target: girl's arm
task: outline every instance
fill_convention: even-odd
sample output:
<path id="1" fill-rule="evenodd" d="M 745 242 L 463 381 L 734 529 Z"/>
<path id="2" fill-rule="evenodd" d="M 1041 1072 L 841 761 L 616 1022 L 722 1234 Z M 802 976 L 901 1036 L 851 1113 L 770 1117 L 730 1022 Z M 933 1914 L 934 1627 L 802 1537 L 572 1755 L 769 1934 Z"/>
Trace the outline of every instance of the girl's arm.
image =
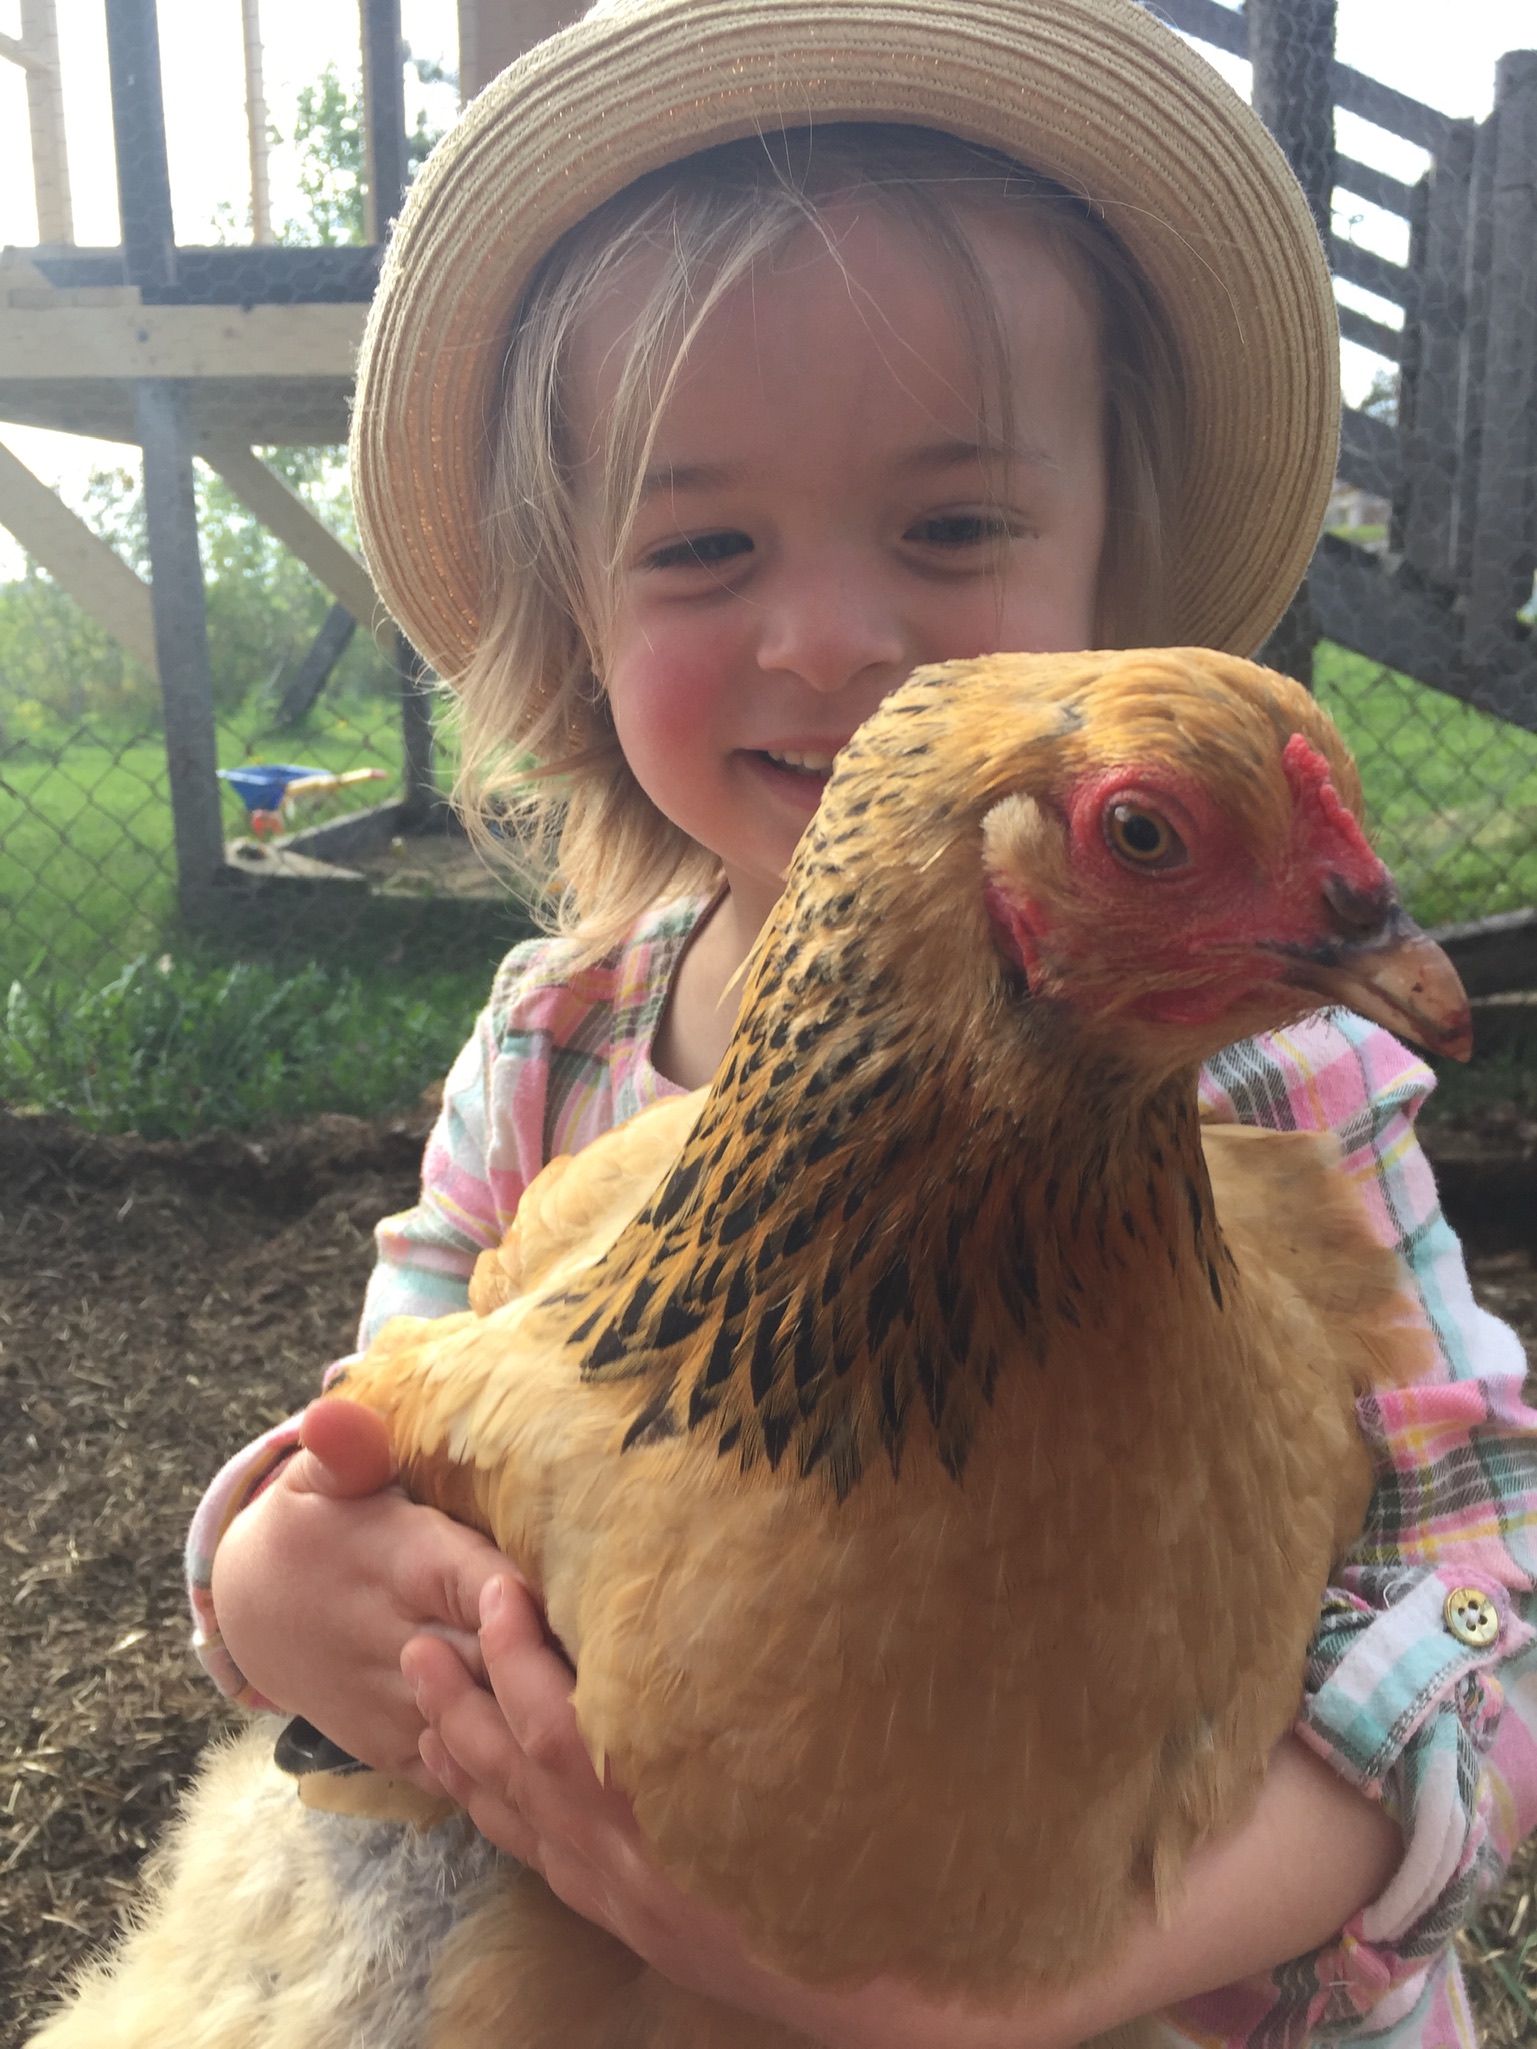
<path id="1" fill-rule="evenodd" d="M 416 1747 L 422 1724 L 398 1670 L 402 1647 L 419 1630 L 472 1632 L 480 1585 L 505 1560 L 479 1537 L 413 1504 L 391 1486 L 387 1450 L 329 1405 L 280 1425 L 230 1460 L 204 1495 L 188 1537 L 187 1568 L 197 1653 L 221 1690 L 248 1705 L 300 1712 L 366 1763 L 426 1780 Z M 362 1344 L 393 1315 L 436 1316 L 466 1307 L 468 1279 L 479 1251 L 498 1241 L 523 1185 L 524 1131 L 491 1166 L 491 1101 L 501 1075 L 498 1024 L 488 1008 L 445 1082 L 443 1106 L 425 1151 L 421 1199 L 411 1211 L 383 1220 L 360 1333 Z"/>
<path id="2" fill-rule="evenodd" d="M 676 1982 L 844 2049 L 1051 2049 L 1318 1948 L 1382 1890 L 1402 1855 L 1402 1836 L 1386 1815 L 1291 1739 L 1279 1746 L 1255 1812 L 1244 1826 L 1196 1853 L 1183 1899 L 1166 1927 L 1144 1912 L 1117 1962 L 1082 1989 L 1033 1999 L 1004 2015 L 926 2000 L 895 1980 L 880 1980 L 853 1993 L 829 1994 L 777 1977 L 751 1962 L 729 1918 L 686 1897 L 653 1865 L 625 1800 L 594 1778 L 569 1704 L 571 1673 L 545 1639 L 536 1608 L 519 1581 L 490 1581 L 483 1597 L 481 1643 L 494 1694 L 477 1686 L 446 1644 L 418 1639 L 403 1660 L 430 1728 L 421 1745 L 425 1762 L 494 1841 L 540 1871 L 569 1906 L 608 1929 Z"/>

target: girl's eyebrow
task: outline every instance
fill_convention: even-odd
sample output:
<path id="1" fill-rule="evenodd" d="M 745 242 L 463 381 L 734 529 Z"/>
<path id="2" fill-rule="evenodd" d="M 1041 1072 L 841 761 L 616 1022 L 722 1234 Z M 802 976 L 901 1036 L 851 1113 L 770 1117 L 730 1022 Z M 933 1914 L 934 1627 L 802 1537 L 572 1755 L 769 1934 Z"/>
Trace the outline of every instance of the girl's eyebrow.
<path id="1" fill-rule="evenodd" d="M 637 503 L 644 503 L 661 494 L 676 494 L 693 490 L 717 488 L 739 480 L 744 473 L 741 464 L 692 463 L 679 465 L 663 464 L 643 473 L 637 496 Z"/>
<path id="2" fill-rule="evenodd" d="M 965 466 L 984 467 L 1009 463 L 1033 467 L 1050 465 L 1051 459 L 1047 451 L 1037 443 L 1017 444 L 1010 448 L 960 437 L 950 437 L 906 450 L 896 457 L 891 468 L 906 474 L 931 474 Z M 702 463 L 660 464 L 644 472 L 635 501 L 643 505 L 657 497 L 725 487 L 741 481 L 746 472 L 741 463 Z"/>
<path id="3" fill-rule="evenodd" d="M 1026 443 L 1006 446 L 961 438 L 949 438 L 912 449 L 899 457 L 894 467 L 904 471 L 919 473 L 936 472 L 967 465 L 990 466 L 1001 464 L 1044 465 L 1050 462 L 1049 454 L 1040 444 Z"/>

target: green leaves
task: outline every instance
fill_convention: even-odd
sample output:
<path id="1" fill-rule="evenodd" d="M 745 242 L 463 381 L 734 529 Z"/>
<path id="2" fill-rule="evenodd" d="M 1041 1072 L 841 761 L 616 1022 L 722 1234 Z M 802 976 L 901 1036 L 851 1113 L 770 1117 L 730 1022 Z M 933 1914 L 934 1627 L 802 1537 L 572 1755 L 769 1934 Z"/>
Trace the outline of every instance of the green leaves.
<path id="1" fill-rule="evenodd" d="M 100 988 L 66 996 L 47 984 L 18 980 L 10 984 L 0 1025 L 0 1098 L 12 1104 L 66 1114 L 92 1130 L 136 1130 L 148 1137 L 184 1137 L 208 1128 L 244 1129 L 332 1110 L 370 1116 L 408 1103 L 444 1072 L 466 1033 L 467 1019 L 407 991 L 382 991 L 351 974 L 310 965 L 289 976 L 253 962 L 221 967 L 140 956 Z"/>

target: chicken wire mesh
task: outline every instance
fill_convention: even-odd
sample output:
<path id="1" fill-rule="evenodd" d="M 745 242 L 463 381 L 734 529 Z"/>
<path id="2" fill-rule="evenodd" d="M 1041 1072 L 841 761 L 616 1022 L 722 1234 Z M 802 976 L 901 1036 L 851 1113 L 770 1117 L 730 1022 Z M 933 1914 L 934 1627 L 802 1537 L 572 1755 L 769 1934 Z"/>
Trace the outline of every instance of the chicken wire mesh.
<path id="1" fill-rule="evenodd" d="M 517 924 L 507 893 L 474 859 L 442 803 L 452 743 L 409 655 L 381 625 L 354 544 L 341 457 L 350 358 L 377 270 L 377 236 L 431 138 L 432 119 L 407 123 L 403 83 L 426 69 L 405 61 L 398 0 L 361 0 L 358 41 L 322 62 L 285 143 L 299 158 L 294 216 L 275 223 L 257 33 L 243 53 L 252 179 L 200 244 L 177 240 L 171 206 L 154 0 L 105 0 L 121 233 L 118 247 L 75 242 L 60 108 L 73 72 L 59 61 L 52 0 L 21 0 L 22 37 L 0 45 L 0 73 L 20 49 L 26 117 L 0 129 L 1 178 L 33 182 L 38 240 L 0 256 L 0 443 L 7 423 L 108 437 L 122 449 L 70 513 L 0 445 L 0 516 L 29 554 L 0 592 L 0 984 L 43 976 L 82 986 L 191 930 L 234 953 L 268 942 L 321 961 L 361 948 L 406 967 L 444 949 L 488 963 Z M 1502 58 L 1493 115 L 1456 122 L 1335 62 L 1333 0 L 1156 0 L 1155 10 L 1236 75 L 1287 152 L 1329 243 L 1357 401 L 1347 412 L 1338 486 L 1308 584 L 1268 652 L 1313 685 L 1357 751 L 1382 848 L 1426 921 L 1466 920 L 1537 903 L 1537 673 L 1529 633 L 1537 528 L 1537 278 L 1532 165 L 1537 162 L 1537 54 Z"/>

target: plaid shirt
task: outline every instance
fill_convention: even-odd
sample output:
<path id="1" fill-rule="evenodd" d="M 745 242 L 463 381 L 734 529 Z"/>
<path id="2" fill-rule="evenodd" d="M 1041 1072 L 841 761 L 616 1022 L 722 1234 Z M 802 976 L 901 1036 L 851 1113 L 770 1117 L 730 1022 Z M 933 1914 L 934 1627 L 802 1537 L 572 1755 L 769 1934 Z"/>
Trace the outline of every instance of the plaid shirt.
<path id="1" fill-rule="evenodd" d="M 1537 1419 L 1521 1401 L 1526 1359 L 1515 1335 L 1474 1304 L 1458 1243 L 1442 1216 L 1412 1119 L 1434 1083 L 1429 1070 L 1386 1032 L 1347 1013 L 1322 1013 L 1286 1031 L 1228 1047 L 1202 1073 L 1206 1115 L 1275 1129 L 1334 1129 L 1381 1236 L 1402 1254 L 1439 1347 L 1435 1375 L 1410 1388 L 1367 1395 L 1357 1407 L 1378 1475 L 1366 1526 L 1327 1593 L 1309 1656 L 1299 1737 L 1403 1825 L 1407 1854 L 1387 1889 L 1324 1950 L 1187 2004 L 1168 2018 L 1176 2041 L 1285 2049 L 1315 2036 L 1381 2044 L 1383 2049 L 1476 2049 L 1477 2038 L 1450 1938 L 1537 1821 L 1537 1638 L 1529 1622 L 1537 1564 Z M 474 1035 L 453 1067 L 426 1154 L 418 1206 L 378 1226 L 379 1259 L 364 1304 L 360 1345 L 394 1314 L 434 1316 L 466 1307 L 468 1278 L 478 1252 L 499 1242 L 531 1177 L 556 1153 L 571 1153 L 674 1089 L 651 1065 L 650 1049 L 677 963 L 702 907 L 690 902 L 653 912 L 609 958 L 572 973 L 565 941 L 533 941 L 507 957 Z M 223 1690 L 259 1706 L 221 1645 L 208 1587 L 217 1536 L 294 1449 L 298 1424 L 291 1420 L 236 1456 L 211 1485 L 189 1533 L 188 1566 L 199 1654 Z M 1463 1645 L 1444 1622 L 1447 1595 L 1473 1585 L 1493 1600 L 1502 1628 L 1487 1649 Z"/>

